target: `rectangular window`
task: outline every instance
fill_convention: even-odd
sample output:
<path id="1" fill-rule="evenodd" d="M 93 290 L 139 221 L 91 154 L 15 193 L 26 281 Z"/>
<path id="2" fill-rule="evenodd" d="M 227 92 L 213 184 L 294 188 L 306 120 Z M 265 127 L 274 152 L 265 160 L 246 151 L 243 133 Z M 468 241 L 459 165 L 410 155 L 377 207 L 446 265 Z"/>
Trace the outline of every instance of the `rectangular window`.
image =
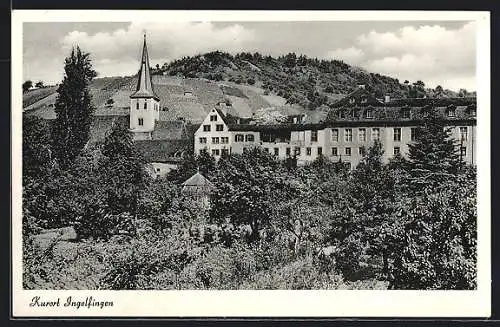
<path id="1" fill-rule="evenodd" d="M 235 137 L 235 142 L 243 142 L 244 138 L 244 135 L 242 134 L 236 134 Z"/>
<path id="2" fill-rule="evenodd" d="M 206 153 L 206 149 L 200 149 L 199 152 L 200 155 Z"/>
<path id="3" fill-rule="evenodd" d="M 351 148 L 350 147 L 346 147 L 345 150 L 345 155 L 347 156 L 351 156 Z"/>
<path id="4" fill-rule="evenodd" d="M 229 137 L 221 137 L 221 143 L 224 144 L 228 144 L 229 142 Z"/>
<path id="5" fill-rule="evenodd" d="M 217 121 L 217 115 L 210 115 L 210 121 Z"/>
<path id="6" fill-rule="evenodd" d="M 138 118 L 138 124 L 139 126 L 143 126 L 144 123 L 143 118 Z"/>
<path id="7" fill-rule="evenodd" d="M 448 112 L 448 117 L 455 117 L 455 109 L 449 109 Z"/>
<path id="8" fill-rule="evenodd" d="M 210 132 L 211 130 L 211 126 L 209 125 L 203 125 L 203 131 L 206 132 Z"/>
<path id="9" fill-rule="evenodd" d="M 207 138 L 205 137 L 200 137 L 199 139 L 199 143 L 202 144 L 208 143 L 207 142 Z"/>
<path id="10" fill-rule="evenodd" d="M 246 135 L 245 136 L 245 141 L 248 142 L 254 142 L 254 135 L 252 134 L 248 134 Z"/>
<path id="11" fill-rule="evenodd" d="M 371 109 L 367 109 L 366 112 L 366 118 L 369 118 L 367 119 L 373 118 L 372 111 Z"/>
<path id="12" fill-rule="evenodd" d="M 279 148 L 274 148 L 274 154 L 275 156 L 279 156 Z"/>
<path id="13" fill-rule="evenodd" d="M 216 127 L 216 131 L 223 131 L 224 129 L 224 125 L 222 124 L 217 124 Z"/>
<path id="14" fill-rule="evenodd" d="M 393 152 L 394 155 L 396 155 L 400 153 L 400 147 L 394 147 Z"/>
<path id="15" fill-rule="evenodd" d="M 147 109 L 147 101 L 145 101 L 144 104 L 144 109 Z"/>
<path id="16" fill-rule="evenodd" d="M 136 109 L 139 109 L 139 102 L 136 102 Z"/>
<path id="17" fill-rule="evenodd" d="M 332 129 L 332 141 L 334 142 L 338 142 L 338 140 L 339 130 L 337 129 Z"/>
<path id="18" fill-rule="evenodd" d="M 373 141 L 381 139 L 380 138 L 380 129 L 378 128 L 372 128 L 372 139 Z"/>
<path id="19" fill-rule="evenodd" d="M 221 155 L 220 154 L 220 150 L 218 149 L 212 149 L 212 155 L 217 156 Z"/>
<path id="20" fill-rule="evenodd" d="M 358 132 L 358 138 L 360 142 L 365 142 L 366 140 L 366 129 L 364 128 L 360 128 Z"/>
<path id="21" fill-rule="evenodd" d="M 311 156 L 312 151 L 311 148 L 312 147 L 307 147 L 306 150 L 306 154 L 307 156 Z"/>
<path id="22" fill-rule="evenodd" d="M 222 149 L 221 151 L 221 155 L 228 155 L 229 153 L 228 149 Z"/>
<path id="23" fill-rule="evenodd" d="M 291 152 L 291 150 L 288 146 L 286 149 L 286 155 L 289 156 L 290 156 Z"/>
<path id="24" fill-rule="evenodd" d="M 402 118 L 407 119 L 411 118 L 410 117 L 410 110 L 406 109 L 405 108 L 402 112 Z"/>
<path id="25" fill-rule="evenodd" d="M 462 159 L 466 157 L 467 151 L 466 152 L 467 148 L 465 147 L 461 147 L 460 150 L 460 154 L 462 158 Z"/>
<path id="26" fill-rule="evenodd" d="M 299 147 L 295 147 L 294 149 L 294 153 L 296 156 L 300 156 L 301 154 L 301 148 Z"/>
<path id="27" fill-rule="evenodd" d="M 311 142 L 317 142 L 318 138 L 318 132 L 316 131 L 311 131 Z"/>
<path id="28" fill-rule="evenodd" d="M 358 152 L 360 156 L 364 156 L 365 154 L 365 148 L 363 147 L 359 147 Z"/>
<path id="29" fill-rule="evenodd" d="M 460 127 L 460 133 L 461 141 L 467 141 L 468 139 L 468 128 L 466 127 Z"/>
<path id="30" fill-rule="evenodd" d="M 318 156 L 322 155 L 322 147 L 318 147 L 317 150 L 317 154 Z"/>
<path id="31" fill-rule="evenodd" d="M 345 142 L 352 142 L 352 129 L 345 129 Z"/>
<path id="32" fill-rule="evenodd" d="M 410 133 L 411 131 L 410 140 L 412 141 L 416 141 L 417 137 L 417 128 L 411 128 Z"/>
<path id="33" fill-rule="evenodd" d="M 398 142 L 401 141 L 401 128 L 394 128 L 394 136 L 393 140 Z"/>
<path id="34" fill-rule="evenodd" d="M 338 148 L 336 147 L 332 147 L 331 152 L 333 157 L 334 156 L 338 156 Z"/>
<path id="35" fill-rule="evenodd" d="M 219 144 L 219 137 L 212 137 L 212 143 L 215 144 Z"/>

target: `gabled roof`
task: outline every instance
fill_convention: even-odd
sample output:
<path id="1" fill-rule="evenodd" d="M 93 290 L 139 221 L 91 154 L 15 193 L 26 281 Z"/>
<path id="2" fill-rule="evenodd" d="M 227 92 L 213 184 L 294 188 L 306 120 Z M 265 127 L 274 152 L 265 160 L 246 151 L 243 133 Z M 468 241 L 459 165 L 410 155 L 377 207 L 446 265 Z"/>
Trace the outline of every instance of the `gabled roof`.
<path id="1" fill-rule="evenodd" d="M 141 63 L 138 75 L 138 80 L 137 82 L 136 91 L 129 97 L 134 98 L 154 98 L 158 100 L 160 99 L 156 94 L 153 87 L 150 71 L 149 59 L 148 54 L 146 42 L 146 35 L 144 35 L 144 41 L 143 46 Z"/>
<path id="2" fill-rule="evenodd" d="M 206 178 L 199 172 L 198 172 L 192 176 L 184 182 L 182 184 L 183 188 L 192 188 L 190 187 L 197 188 L 204 188 L 208 190 L 212 190 L 216 187 Z"/>
<path id="3" fill-rule="evenodd" d="M 187 140 L 134 140 L 134 145 L 138 152 L 141 153 L 148 162 L 177 162 L 181 161 L 183 152 L 190 152 L 191 142 Z"/>
<path id="4" fill-rule="evenodd" d="M 334 103 L 333 106 L 336 107 L 348 105 L 379 105 L 383 103 L 380 100 L 376 99 L 374 95 L 369 92 L 363 87 L 359 87 L 359 88 L 355 90 L 341 99 Z"/>
<path id="5" fill-rule="evenodd" d="M 188 136 L 185 122 L 181 120 L 161 121 L 161 120 L 156 122 L 155 128 L 152 133 L 152 140 L 184 140 L 188 138 Z"/>

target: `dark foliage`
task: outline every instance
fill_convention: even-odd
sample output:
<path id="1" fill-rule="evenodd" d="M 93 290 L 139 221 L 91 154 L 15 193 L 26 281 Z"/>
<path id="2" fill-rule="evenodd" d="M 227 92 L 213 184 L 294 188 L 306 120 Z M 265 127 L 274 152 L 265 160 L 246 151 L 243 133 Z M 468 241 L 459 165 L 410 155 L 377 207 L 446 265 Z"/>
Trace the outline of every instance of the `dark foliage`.
<path id="1" fill-rule="evenodd" d="M 52 135 L 53 149 L 54 154 L 63 169 L 67 169 L 89 140 L 90 125 L 94 109 L 92 104 L 88 85 L 97 74 L 92 68 L 89 53 L 82 52 L 79 47 L 72 49 L 71 53 L 65 60 L 65 76 L 57 91 L 58 94 L 55 105 L 56 118 L 53 125 Z"/>

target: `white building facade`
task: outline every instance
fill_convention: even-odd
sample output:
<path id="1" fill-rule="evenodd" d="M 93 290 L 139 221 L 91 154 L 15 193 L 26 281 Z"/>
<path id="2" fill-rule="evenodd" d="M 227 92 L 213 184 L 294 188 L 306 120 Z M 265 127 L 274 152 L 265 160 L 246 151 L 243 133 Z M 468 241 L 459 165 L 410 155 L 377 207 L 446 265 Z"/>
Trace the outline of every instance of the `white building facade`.
<path id="1" fill-rule="evenodd" d="M 386 163 L 396 154 L 400 154 L 404 157 L 408 157 L 408 145 L 415 141 L 418 124 L 410 120 L 376 121 L 340 121 L 327 124 L 293 124 L 271 125 L 228 124 L 227 119 L 220 110 L 213 109 L 207 116 L 195 134 L 194 145 L 195 154 L 206 151 L 217 159 L 221 157 L 223 150 L 227 153 L 240 154 L 253 147 L 259 147 L 272 154 L 281 160 L 292 157 L 296 158 L 299 165 L 311 163 L 321 155 L 335 162 L 341 161 L 353 168 L 360 162 L 366 150 L 378 139 L 382 144 L 384 152 L 383 158 Z M 447 123 L 452 136 L 457 141 L 463 161 L 469 164 L 476 164 L 475 143 L 476 127 L 475 118 L 451 120 Z"/>

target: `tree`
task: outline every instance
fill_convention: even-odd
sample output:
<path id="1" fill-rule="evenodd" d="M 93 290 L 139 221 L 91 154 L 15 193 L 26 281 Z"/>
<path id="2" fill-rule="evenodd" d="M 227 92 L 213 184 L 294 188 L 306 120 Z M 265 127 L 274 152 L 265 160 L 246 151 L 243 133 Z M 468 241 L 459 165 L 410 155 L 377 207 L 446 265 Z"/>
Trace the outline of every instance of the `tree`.
<path id="1" fill-rule="evenodd" d="M 25 81 L 22 85 L 23 91 L 23 93 L 24 93 L 28 91 L 33 85 L 33 82 L 30 80 Z"/>
<path id="2" fill-rule="evenodd" d="M 391 288 L 402 289 L 455 289 L 460 290 L 476 288 L 477 239 L 476 179 L 473 172 L 471 176 L 464 173 L 459 175 L 458 179 L 445 181 L 440 189 L 430 190 L 419 197 L 410 197 L 410 203 L 404 205 L 400 214 L 404 218 L 399 225 L 400 235 L 394 244 L 393 264 L 391 268 Z"/>
<path id="3" fill-rule="evenodd" d="M 439 115 L 434 107 L 427 109 L 422 126 L 418 127 L 416 131 L 416 141 L 408 145 L 409 165 L 409 187 L 416 192 L 420 193 L 427 187 L 434 188 L 438 187 L 458 173 L 459 169 L 463 166 L 459 156 L 456 141 L 451 138 L 449 129 L 446 125 L 444 118 Z"/>
<path id="4" fill-rule="evenodd" d="M 112 128 L 111 132 L 107 135 L 101 150 L 103 155 L 99 162 L 99 171 L 101 174 L 101 181 L 104 191 L 107 205 L 112 214 L 119 214 L 124 212 L 135 213 L 140 192 L 148 182 L 148 177 L 144 167 L 145 161 L 137 152 L 134 147 L 132 136 L 125 125 L 119 124 L 115 124 Z"/>
<path id="5" fill-rule="evenodd" d="M 46 121 L 35 116 L 23 116 L 23 178 L 28 177 L 39 177 L 45 175 L 52 165 L 52 158 L 50 146 L 50 128 Z"/>
<path id="6" fill-rule="evenodd" d="M 461 97 L 466 97 L 468 95 L 468 91 L 466 89 L 462 88 L 461 88 L 458 93 L 458 96 Z"/>
<path id="7" fill-rule="evenodd" d="M 367 273 L 372 275 L 379 269 L 384 277 L 388 275 L 389 267 L 389 259 L 392 253 L 393 233 L 395 205 L 397 197 L 394 180 L 388 167 L 382 163 L 383 149 L 381 142 L 377 140 L 365 153 L 361 161 L 352 173 L 347 193 L 340 203 L 341 212 L 340 227 L 338 237 L 341 242 L 337 254 L 338 264 L 346 279 L 357 279 Z M 377 258 L 381 258 L 382 263 L 380 268 L 362 269 L 362 267 L 370 267 Z"/>
<path id="8" fill-rule="evenodd" d="M 285 170 L 281 163 L 275 160 L 273 156 L 258 148 L 256 148 L 241 155 L 232 155 L 226 158 L 221 158 L 218 163 L 217 174 L 213 180 L 217 189 L 214 195 L 210 215 L 213 220 L 222 223 L 228 221 L 236 225 L 249 225 L 251 229 L 251 240 L 259 239 L 259 230 L 268 225 L 276 204 L 283 200 L 283 194 L 287 194 L 287 184 L 284 176 Z"/>
<path id="9" fill-rule="evenodd" d="M 72 49 L 71 53 L 65 60 L 65 76 L 57 91 L 58 94 L 55 105 L 56 118 L 53 125 L 52 136 L 53 147 L 54 153 L 61 167 L 65 170 L 79 154 L 89 140 L 90 126 L 94 110 L 88 85 L 97 74 L 93 69 L 88 53 L 82 52 L 79 47 Z"/>
<path id="10" fill-rule="evenodd" d="M 44 86 L 44 85 L 43 81 L 38 81 L 35 85 L 35 87 L 39 88 L 43 88 Z"/>

